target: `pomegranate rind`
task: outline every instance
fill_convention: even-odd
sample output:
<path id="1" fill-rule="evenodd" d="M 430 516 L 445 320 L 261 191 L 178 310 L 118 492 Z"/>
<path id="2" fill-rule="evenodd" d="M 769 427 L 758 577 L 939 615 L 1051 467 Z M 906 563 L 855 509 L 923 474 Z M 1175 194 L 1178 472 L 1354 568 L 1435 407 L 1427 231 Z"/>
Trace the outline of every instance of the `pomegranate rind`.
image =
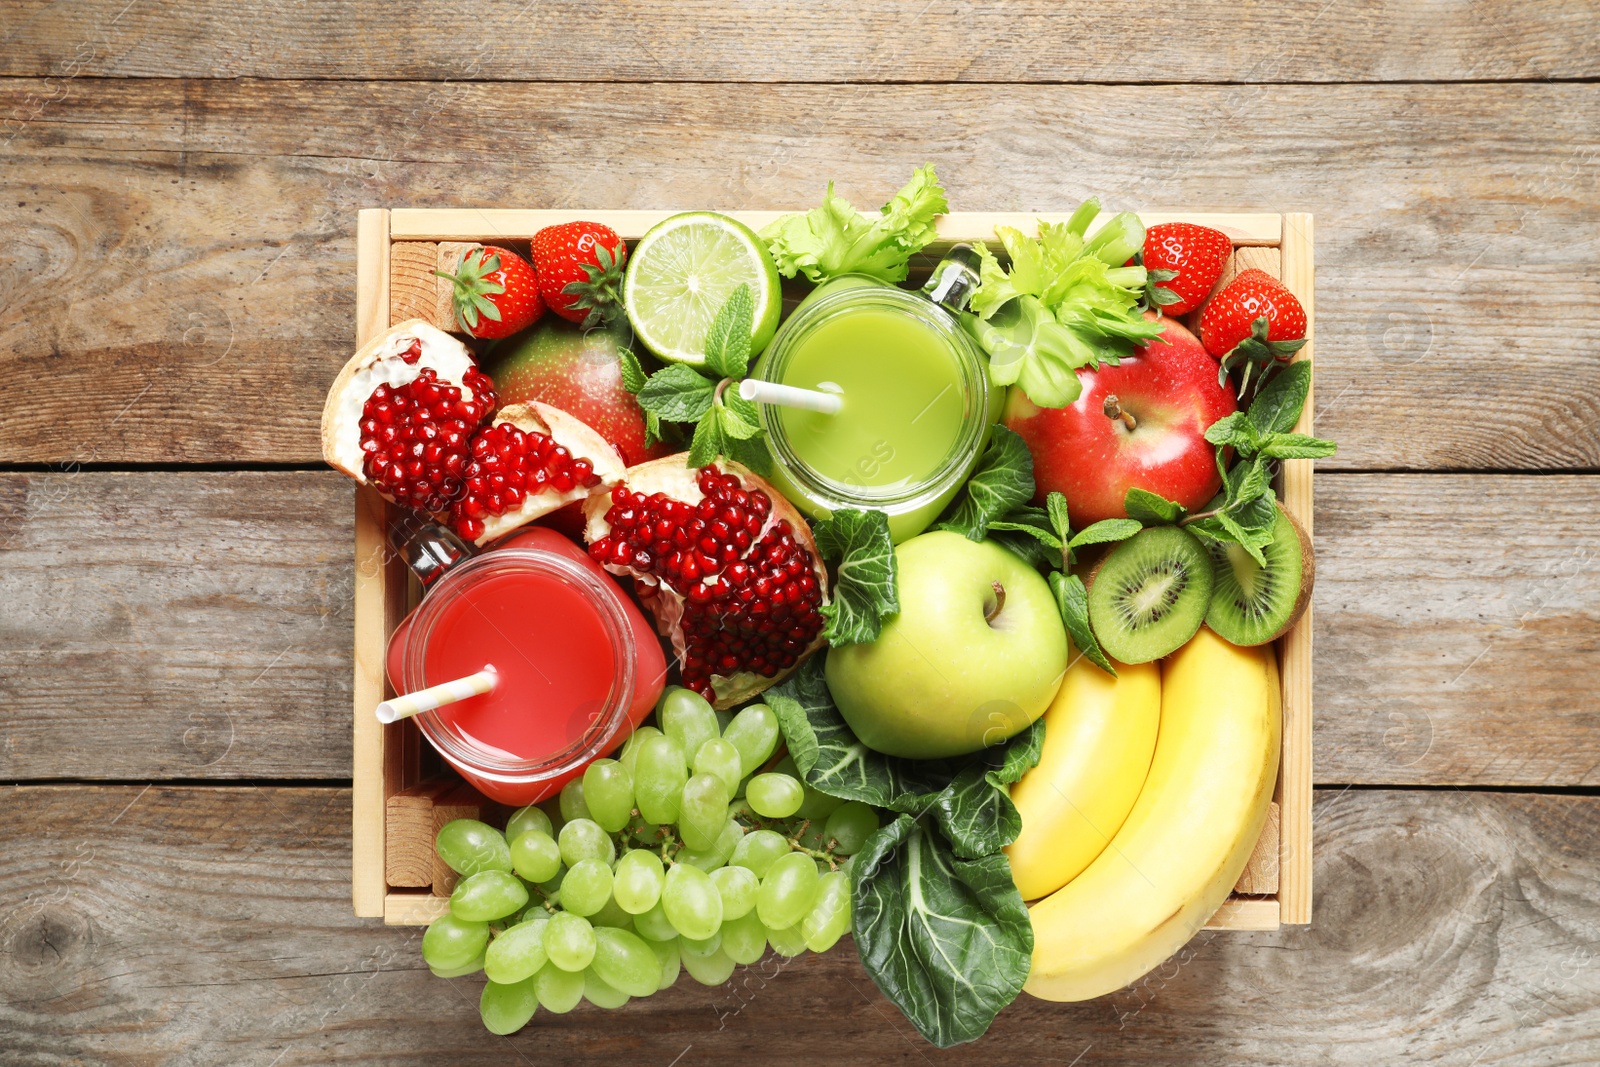
<path id="1" fill-rule="evenodd" d="M 762 535 L 779 521 L 787 521 L 797 544 L 809 551 L 821 598 L 819 607 L 829 603 L 828 575 L 806 520 L 772 484 L 748 468 L 724 457 L 716 464 L 723 473 L 738 477 L 744 491 L 759 490 L 769 497 L 773 506 L 762 529 Z M 687 451 L 627 468 L 619 482 L 635 493 L 649 495 L 660 493 L 694 506 L 704 498 L 698 484 L 699 471 L 687 466 Z M 769 677 L 750 672 L 711 676 L 714 709 L 725 710 L 746 701 L 788 677 L 806 658 L 827 644 L 821 632 L 797 657 L 794 665 Z M 604 568 L 614 574 L 631 576 L 643 583 L 659 587 L 657 594 L 647 600 L 659 633 L 668 638 L 679 663 L 687 651 L 680 625 L 684 600 L 680 593 L 659 583 L 655 576 L 607 563 Z M 585 504 L 585 541 L 590 544 L 609 534 L 611 526 L 604 518 L 612 503 L 610 490 L 596 489 Z"/>
<path id="2" fill-rule="evenodd" d="M 511 423 L 525 432 L 534 432 L 547 435 L 577 458 L 588 459 L 601 484 L 588 488 L 577 487 L 566 492 L 559 492 L 551 488 L 526 496 L 518 509 L 484 517 L 484 532 L 473 543 L 482 546 L 532 521 L 575 501 L 597 494 L 609 500 L 610 489 L 622 481 L 626 468 L 617 450 L 593 429 L 566 411 L 537 401 L 524 404 L 507 405 L 497 412 L 493 424 Z"/>
<path id="3" fill-rule="evenodd" d="M 476 366 L 470 352 L 460 340 L 420 319 L 410 319 L 394 326 L 364 344 L 345 364 L 329 389 L 321 421 L 321 444 L 326 463 L 363 485 L 368 484 L 360 440 L 360 424 L 365 403 L 380 383 L 398 387 L 415 380 L 424 368 L 432 368 L 440 379 L 461 389 L 464 398 L 473 399 L 473 391 L 462 382 L 466 371 Z M 410 348 L 413 338 L 421 342 L 421 355 L 415 363 L 406 363 L 399 354 Z"/>

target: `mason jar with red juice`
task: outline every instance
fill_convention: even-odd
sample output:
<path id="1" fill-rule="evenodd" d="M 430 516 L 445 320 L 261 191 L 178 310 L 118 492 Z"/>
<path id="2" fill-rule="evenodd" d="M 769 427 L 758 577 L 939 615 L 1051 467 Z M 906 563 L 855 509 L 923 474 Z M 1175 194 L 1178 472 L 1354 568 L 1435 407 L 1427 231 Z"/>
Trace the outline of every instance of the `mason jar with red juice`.
<path id="1" fill-rule="evenodd" d="M 482 553 L 452 564 L 430 586 L 420 605 L 396 628 L 388 646 L 387 671 L 396 692 L 414 692 L 493 667 L 498 677 L 492 691 L 415 715 L 414 722 L 442 757 L 485 796 L 517 807 L 552 797 L 591 762 L 619 745 L 651 711 L 662 691 L 667 667 L 661 646 L 645 616 L 598 564 L 572 542 L 549 529 L 531 526 Z"/>

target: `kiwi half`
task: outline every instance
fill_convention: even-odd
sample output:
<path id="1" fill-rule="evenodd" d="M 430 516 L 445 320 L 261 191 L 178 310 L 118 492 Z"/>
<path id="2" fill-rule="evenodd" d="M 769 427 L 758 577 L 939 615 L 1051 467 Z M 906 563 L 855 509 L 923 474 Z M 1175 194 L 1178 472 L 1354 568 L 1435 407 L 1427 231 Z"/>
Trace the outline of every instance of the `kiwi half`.
<path id="1" fill-rule="evenodd" d="M 1195 635 L 1205 617 L 1214 582 L 1214 569 L 1205 549 L 1193 535 L 1180 528 L 1162 526 L 1143 530 L 1126 540 L 1100 562 L 1091 575 L 1088 596 L 1089 619 L 1102 648 L 1115 659 L 1131 664 L 1150 662 L 1174 651 Z"/>
<path id="2" fill-rule="evenodd" d="M 1247 646 L 1269 643 L 1288 631 L 1303 613 L 1310 599 L 1314 578 L 1314 560 L 1310 538 L 1279 501 L 1272 531 L 1272 541 L 1262 549 L 1267 564 L 1263 568 L 1240 545 L 1211 543 L 1206 548 L 1215 570 L 1214 589 L 1205 622 L 1215 633 L 1232 644 Z"/>

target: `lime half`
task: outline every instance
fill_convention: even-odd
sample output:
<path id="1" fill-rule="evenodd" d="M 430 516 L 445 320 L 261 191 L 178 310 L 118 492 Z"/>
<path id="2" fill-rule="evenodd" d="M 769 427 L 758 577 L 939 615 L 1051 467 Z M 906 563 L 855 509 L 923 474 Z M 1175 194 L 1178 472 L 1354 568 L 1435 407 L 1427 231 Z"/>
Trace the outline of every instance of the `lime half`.
<path id="1" fill-rule="evenodd" d="M 766 246 L 751 229 L 727 216 L 711 212 L 688 212 L 669 217 L 648 231 L 631 252 L 625 274 L 624 296 L 628 317 L 637 338 L 655 355 L 667 361 L 697 364 L 704 362 L 704 343 L 709 327 L 729 296 L 742 284 L 749 286 L 754 300 L 752 355 L 760 352 L 775 334 L 781 311 L 781 291 L 778 273 Z"/>

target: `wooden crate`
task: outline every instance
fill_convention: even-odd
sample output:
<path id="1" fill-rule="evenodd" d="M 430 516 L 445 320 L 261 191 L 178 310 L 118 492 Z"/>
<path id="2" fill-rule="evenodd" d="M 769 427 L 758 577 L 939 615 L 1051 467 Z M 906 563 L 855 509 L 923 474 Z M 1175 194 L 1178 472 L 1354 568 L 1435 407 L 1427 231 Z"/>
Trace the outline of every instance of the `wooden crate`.
<path id="1" fill-rule="evenodd" d="M 379 725 L 373 711 L 387 694 L 383 666 L 387 637 L 415 600 L 416 590 L 404 565 L 387 546 L 385 532 L 393 509 L 370 489 L 358 489 L 356 501 L 353 859 L 354 913 L 394 924 L 423 924 L 443 913 L 451 872 L 432 861 L 431 835 L 444 820 L 480 812 L 495 816 L 494 806 L 463 785 L 431 754 L 413 722 Z M 406 317 L 423 317 L 448 330 L 448 308 L 432 270 L 458 260 L 466 242 L 493 242 L 524 246 L 537 229 L 581 215 L 610 226 L 630 242 L 672 212 L 485 209 L 371 209 L 360 211 L 358 229 L 357 346 Z M 1209 929 L 1264 930 L 1311 921 L 1311 615 L 1310 610 L 1278 645 L 1283 687 L 1283 750 L 1270 818 L 1236 890 L 1207 925 Z M 1239 268 L 1258 267 L 1282 279 L 1306 307 L 1309 339 L 1314 330 L 1312 220 L 1309 214 L 1213 214 L 1145 213 L 1145 224 L 1183 220 L 1210 225 L 1230 235 L 1236 252 L 1223 281 Z M 954 241 L 991 240 L 997 223 L 1033 233 L 1037 219 L 1064 221 L 1068 215 L 1047 213 L 952 213 L 938 220 L 940 240 L 920 257 L 925 271 Z M 1279 490 L 1285 504 L 1310 533 L 1312 529 L 1312 461 L 1286 461 Z M 779 212 L 734 212 L 735 216 L 757 230 L 778 216 Z M 1313 403 L 1308 400 L 1297 431 L 1311 433 Z M 1309 340 L 1298 358 L 1310 358 L 1313 345 Z"/>

